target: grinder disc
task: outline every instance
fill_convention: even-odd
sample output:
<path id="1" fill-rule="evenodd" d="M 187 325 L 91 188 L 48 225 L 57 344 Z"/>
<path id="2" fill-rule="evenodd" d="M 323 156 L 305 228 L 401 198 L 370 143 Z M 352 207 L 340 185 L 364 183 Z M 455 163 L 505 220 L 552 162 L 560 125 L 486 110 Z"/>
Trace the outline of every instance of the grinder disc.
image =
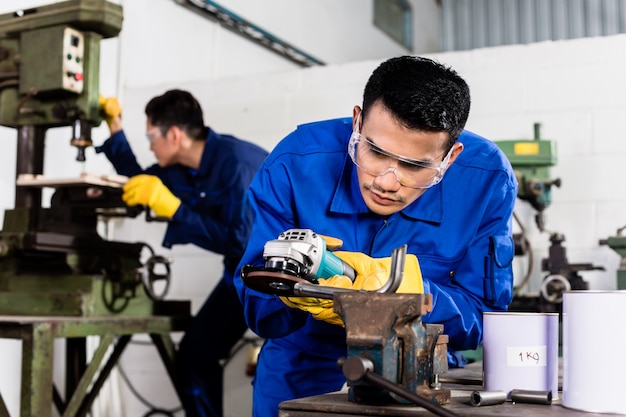
<path id="1" fill-rule="evenodd" d="M 242 278 L 244 285 L 250 288 L 263 293 L 282 296 L 294 296 L 294 287 L 296 283 L 306 283 L 311 284 L 309 281 L 286 273 L 272 271 L 265 269 L 245 266 L 242 271 Z"/>

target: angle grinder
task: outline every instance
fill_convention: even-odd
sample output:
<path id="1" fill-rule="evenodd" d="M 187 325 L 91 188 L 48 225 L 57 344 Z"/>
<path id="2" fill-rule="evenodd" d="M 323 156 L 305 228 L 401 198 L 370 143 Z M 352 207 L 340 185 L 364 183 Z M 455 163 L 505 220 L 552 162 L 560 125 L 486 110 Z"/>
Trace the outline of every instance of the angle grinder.
<path id="1" fill-rule="evenodd" d="M 308 283 L 317 284 L 319 279 L 328 278 L 337 275 L 344 275 L 355 281 L 356 273 L 352 267 L 328 250 L 324 238 L 310 229 L 289 229 L 279 235 L 277 239 L 269 241 L 265 244 L 263 255 L 265 262 L 265 267 L 255 267 L 247 264 L 242 270 L 242 280 L 247 287 L 268 294 L 289 296 L 294 294 L 293 290 L 296 283 Z"/>

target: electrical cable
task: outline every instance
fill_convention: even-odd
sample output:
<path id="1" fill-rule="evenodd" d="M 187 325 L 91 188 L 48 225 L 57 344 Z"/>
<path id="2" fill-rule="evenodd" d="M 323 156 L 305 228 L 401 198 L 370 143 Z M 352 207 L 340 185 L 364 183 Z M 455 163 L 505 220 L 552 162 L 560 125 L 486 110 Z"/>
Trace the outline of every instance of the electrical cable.
<path id="1" fill-rule="evenodd" d="M 239 351 L 248 345 L 251 345 L 257 348 L 258 344 L 262 342 L 262 339 L 255 338 L 251 337 L 243 337 L 238 341 L 232 349 L 228 357 L 223 360 L 222 366 L 225 367 L 234 357 Z"/>
<path id="2" fill-rule="evenodd" d="M 170 417 L 174 417 L 174 414 L 183 410 L 182 406 L 169 409 L 160 408 L 149 401 L 139 393 L 132 383 L 121 365 L 119 362 L 116 366 L 122 378 L 133 395 L 145 406 L 149 408 L 149 411 L 142 417 L 147 417 L 159 415 L 164 415 Z M 248 345 L 256 346 L 260 341 L 259 339 L 250 337 L 244 337 L 238 341 L 231 351 L 229 355 L 222 364 L 222 367 L 225 367 L 239 351 Z M 130 339 L 129 344 L 140 346 L 152 346 L 154 342 L 148 341 L 144 341 L 134 340 Z"/>
<path id="3" fill-rule="evenodd" d="M 146 416 L 156 415 L 153 413 L 160 413 L 169 416 L 173 416 L 177 412 L 181 411 L 184 407 L 180 406 L 170 409 L 164 409 L 156 406 L 146 399 L 138 392 L 129 379 L 121 364 L 118 363 L 116 366 L 122 378 L 125 382 L 133 395 L 145 406 L 149 408 L 148 414 L 143 415 Z"/>

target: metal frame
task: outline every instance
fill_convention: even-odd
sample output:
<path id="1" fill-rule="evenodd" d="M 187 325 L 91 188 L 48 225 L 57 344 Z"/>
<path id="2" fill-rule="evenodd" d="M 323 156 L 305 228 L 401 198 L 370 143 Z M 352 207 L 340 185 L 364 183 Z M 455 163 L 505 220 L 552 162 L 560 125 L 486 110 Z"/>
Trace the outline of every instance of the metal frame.
<path id="1" fill-rule="evenodd" d="M 309 67 L 319 65 L 325 65 L 324 62 L 281 39 L 211 0 L 173 0 L 177 3 L 193 11 L 218 23 L 222 26 L 267 49 L 303 67 Z"/>
<path id="2" fill-rule="evenodd" d="M 22 375 L 20 405 L 20 417 L 51 417 L 53 404 L 63 417 L 81 417 L 86 416 L 106 379 L 122 354 L 133 334 L 146 333 L 150 335 L 180 398 L 181 394 L 175 383 L 175 366 L 174 361 L 175 347 L 170 335 L 172 331 L 183 331 L 188 321 L 185 317 L 156 316 L 136 317 L 29 317 L 0 316 L 0 338 L 22 339 Z M 95 335 L 101 337 L 100 343 L 93 356 L 92 361 L 79 371 L 75 382 L 66 387 L 68 397 L 64 402 L 53 383 L 53 354 L 55 338 L 66 338 L 68 342 Z M 4 402 L 0 394 L 0 417 L 10 417 Z M 106 359 L 106 352 L 113 346 L 113 352 Z"/>

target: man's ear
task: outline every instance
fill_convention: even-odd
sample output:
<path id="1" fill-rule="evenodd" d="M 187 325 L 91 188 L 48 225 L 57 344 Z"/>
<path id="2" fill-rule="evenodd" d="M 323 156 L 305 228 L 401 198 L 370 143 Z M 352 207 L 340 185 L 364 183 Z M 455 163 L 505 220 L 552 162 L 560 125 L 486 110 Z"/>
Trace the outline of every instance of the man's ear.
<path id="1" fill-rule="evenodd" d="M 353 131 L 361 130 L 360 129 L 360 125 L 362 116 L 361 115 L 362 111 L 360 107 L 356 104 L 353 108 L 352 123 L 352 127 Z"/>
<path id="2" fill-rule="evenodd" d="M 457 141 L 453 146 L 453 149 L 450 157 L 449 164 L 450 166 L 458 156 L 463 151 L 464 147 L 463 143 Z"/>
<path id="3" fill-rule="evenodd" d="M 173 144 L 178 145 L 180 145 L 182 141 L 184 136 L 184 132 L 177 126 L 173 125 L 174 126 L 171 126 L 168 132 L 168 135 L 170 135 Z"/>

